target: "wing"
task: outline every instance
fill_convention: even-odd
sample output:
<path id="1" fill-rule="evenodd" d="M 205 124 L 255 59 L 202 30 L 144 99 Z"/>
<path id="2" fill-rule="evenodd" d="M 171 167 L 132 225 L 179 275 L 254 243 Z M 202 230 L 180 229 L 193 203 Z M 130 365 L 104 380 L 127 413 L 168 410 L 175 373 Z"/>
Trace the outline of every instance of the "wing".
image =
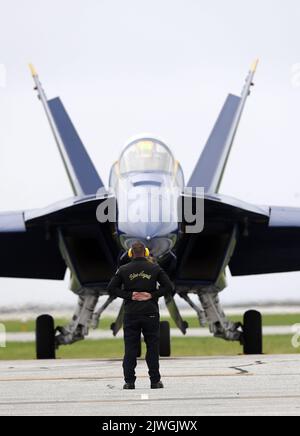
<path id="1" fill-rule="evenodd" d="M 233 276 L 239 276 L 261 274 L 278 273 L 300 271 L 300 209 L 294 208 L 280 208 L 274 207 L 270 209 L 270 220 L 268 225 L 263 225 L 251 224 L 247 233 L 239 238 L 233 257 L 230 263 L 230 269 Z"/>
<path id="2" fill-rule="evenodd" d="M 109 222 L 100 223 L 97 219 L 97 208 L 102 205 L 104 209 L 109 208 L 116 211 L 116 198 L 98 197 L 77 199 L 72 199 L 55 204 L 45 209 L 22 212 L 0 214 L 0 277 L 41 279 L 64 280 L 67 266 L 82 286 L 97 286 L 108 283 L 116 269 L 119 252 L 119 248 L 113 236 L 114 228 Z"/>
<path id="3" fill-rule="evenodd" d="M 205 221 L 204 231 L 196 234 L 188 234 L 185 230 L 190 223 L 183 222 L 182 237 L 177 248 L 177 283 L 187 285 L 206 285 L 216 284 L 228 265 L 233 276 L 239 276 L 291 272 L 300 271 L 300 208 L 258 207 L 223 196 L 212 196 L 206 195 L 204 199 Z M 196 202 L 203 199 L 193 197 L 193 210 L 196 210 Z"/>
<path id="4" fill-rule="evenodd" d="M 264 208 L 258 207 L 223 196 L 211 196 L 206 194 L 204 198 L 194 196 L 188 199 L 185 195 L 181 197 L 180 209 L 184 212 L 182 213 L 183 221 L 181 228 L 181 237 L 176 249 L 177 263 L 177 283 L 188 286 L 208 286 L 216 284 L 221 278 L 232 257 L 240 237 L 245 237 L 251 226 L 268 227 L 269 219 L 269 207 Z M 204 230 L 197 233 L 191 233 L 188 229 L 197 223 L 191 223 L 186 220 L 186 216 L 185 209 L 192 209 L 195 216 L 199 215 L 199 211 L 203 210 L 202 201 L 204 201 Z"/>
<path id="5" fill-rule="evenodd" d="M 95 167 L 88 154 L 74 126 L 63 105 L 59 98 L 48 100 L 40 82 L 39 78 L 33 66 L 30 66 L 32 74 L 39 96 L 44 108 L 53 133 L 70 182 L 75 195 L 91 195 L 96 193 L 99 189 L 105 187 L 97 172 Z"/>
<path id="6" fill-rule="evenodd" d="M 188 187 L 199 188 L 204 186 L 206 193 L 218 193 L 226 166 L 234 140 L 241 118 L 252 85 L 258 62 L 256 61 L 250 71 L 244 88 L 241 97 L 229 95 L 220 114 L 201 156 L 197 164 L 189 182 Z"/>
<path id="7" fill-rule="evenodd" d="M 0 214 L 0 277 L 22 278 L 35 279 L 63 280 L 66 272 L 66 266 L 60 253 L 57 244 L 53 239 L 47 238 L 44 231 L 40 228 L 30 229 L 26 229 L 24 213 L 23 212 Z"/>

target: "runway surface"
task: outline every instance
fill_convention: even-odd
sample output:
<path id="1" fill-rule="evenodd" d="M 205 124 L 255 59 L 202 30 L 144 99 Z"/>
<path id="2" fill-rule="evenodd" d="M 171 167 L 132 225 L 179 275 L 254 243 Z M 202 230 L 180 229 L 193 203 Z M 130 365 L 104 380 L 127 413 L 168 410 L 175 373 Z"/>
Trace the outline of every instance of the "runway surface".
<path id="1" fill-rule="evenodd" d="M 0 362 L 0 416 L 13 415 L 52 415 L 133 416 L 232 415 L 300 415 L 300 355 L 282 356 L 245 356 L 231 357 L 162 359 L 161 366 L 165 390 L 150 391 L 145 362 L 140 360 L 138 367 L 138 379 L 135 391 L 124 391 L 120 360 L 81 360 Z"/>

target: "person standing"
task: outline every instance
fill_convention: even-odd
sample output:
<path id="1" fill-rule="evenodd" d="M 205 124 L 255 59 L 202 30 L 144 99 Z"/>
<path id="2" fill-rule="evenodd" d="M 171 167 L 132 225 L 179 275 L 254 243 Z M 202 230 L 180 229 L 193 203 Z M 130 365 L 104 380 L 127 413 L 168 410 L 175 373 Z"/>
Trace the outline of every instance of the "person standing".
<path id="1" fill-rule="evenodd" d="M 159 298 L 173 292 L 174 287 L 168 276 L 159 265 L 148 260 L 149 255 L 149 251 L 142 242 L 136 241 L 129 252 L 132 261 L 118 270 L 108 286 L 108 290 L 111 295 L 121 298 L 125 300 L 124 330 L 125 354 L 123 362 L 123 367 L 125 383 L 124 389 L 135 389 L 136 376 L 135 372 L 140 345 L 141 333 L 143 333 L 147 349 L 146 360 L 148 366 L 151 385 L 151 389 L 159 389 L 164 388 L 161 378 L 159 367 L 160 316 L 158 302 Z M 158 290 L 158 283 L 160 286 Z"/>

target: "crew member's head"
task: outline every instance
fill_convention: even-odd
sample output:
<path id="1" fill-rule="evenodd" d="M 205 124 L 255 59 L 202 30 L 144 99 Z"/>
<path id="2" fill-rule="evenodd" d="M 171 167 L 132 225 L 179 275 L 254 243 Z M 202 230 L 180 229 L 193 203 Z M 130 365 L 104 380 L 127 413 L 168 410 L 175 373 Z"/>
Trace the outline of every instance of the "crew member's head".
<path id="1" fill-rule="evenodd" d="M 135 258 L 133 259 L 140 258 L 144 258 L 149 256 L 149 251 L 146 247 L 143 242 L 139 241 L 138 241 L 133 244 L 131 249 L 130 252 L 130 257 Z"/>

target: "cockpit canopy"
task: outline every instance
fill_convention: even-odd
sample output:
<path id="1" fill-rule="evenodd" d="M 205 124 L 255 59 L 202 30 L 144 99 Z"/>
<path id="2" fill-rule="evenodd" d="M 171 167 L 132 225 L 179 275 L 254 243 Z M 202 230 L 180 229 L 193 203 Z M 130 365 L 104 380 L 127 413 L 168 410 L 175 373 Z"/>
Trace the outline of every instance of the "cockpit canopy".
<path id="1" fill-rule="evenodd" d="M 157 140 L 149 139 L 144 139 L 140 140 L 137 140 L 133 142 L 126 148 L 121 156 L 119 163 L 120 167 L 120 175 L 123 176 L 134 173 L 139 173 L 156 172 L 169 174 L 173 173 L 175 165 L 175 160 L 171 152 L 165 144 Z"/>
<path id="2" fill-rule="evenodd" d="M 175 159 L 170 149 L 162 142 L 156 139 L 150 138 L 136 139 L 128 145 L 123 152 L 119 160 L 112 169 L 110 179 L 110 186 L 116 188 L 120 180 L 130 179 L 136 187 L 136 177 L 141 182 L 137 184 L 154 184 L 155 180 L 158 185 L 164 184 L 166 180 L 172 181 L 173 184 L 182 189 L 184 186 L 184 178 L 181 166 Z M 164 181 L 160 179 L 160 183 L 156 180 L 159 175 L 164 178 Z"/>

